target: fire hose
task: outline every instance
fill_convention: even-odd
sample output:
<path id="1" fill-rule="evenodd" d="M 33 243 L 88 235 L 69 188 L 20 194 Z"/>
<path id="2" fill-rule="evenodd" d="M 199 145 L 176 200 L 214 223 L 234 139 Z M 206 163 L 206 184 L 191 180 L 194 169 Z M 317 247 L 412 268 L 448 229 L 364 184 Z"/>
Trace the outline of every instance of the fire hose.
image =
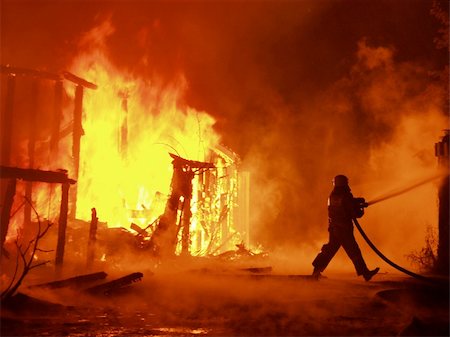
<path id="1" fill-rule="evenodd" d="M 365 233 L 362 228 L 358 222 L 356 218 L 354 218 L 353 221 L 356 227 L 359 231 L 362 236 L 370 247 L 380 258 L 393 267 L 398 270 L 408 275 L 421 280 L 426 281 L 431 281 L 433 280 L 429 278 L 422 275 L 417 274 L 402 267 L 393 262 L 386 257 L 371 241 Z"/>
<path id="2" fill-rule="evenodd" d="M 441 173 L 420 181 L 405 188 L 395 191 L 389 193 L 385 195 L 372 200 L 372 201 L 367 202 L 362 198 L 355 198 L 355 202 L 360 205 L 358 206 L 362 209 L 379 202 L 395 197 L 408 192 L 418 187 L 440 178 L 449 173 L 442 173 Z M 364 231 L 358 222 L 356 218 L 353 218 L 353 221 L 356 227 L 364 239 L 373 251 L 383 260 L 391 266 L 400 271 L 408 275 L 420 280 L 424 281 L 433 282 L 437 281 L 437 280 L 417 274 L 402 267 L 396 264 L 390 260 L 373 244 Z"/>

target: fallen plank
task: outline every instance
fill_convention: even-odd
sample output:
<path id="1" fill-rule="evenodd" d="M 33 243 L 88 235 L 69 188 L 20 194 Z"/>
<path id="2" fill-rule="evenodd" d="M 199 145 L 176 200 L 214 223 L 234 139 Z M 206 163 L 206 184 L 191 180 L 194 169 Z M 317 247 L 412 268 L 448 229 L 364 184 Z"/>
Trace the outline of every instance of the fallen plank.
<path id="1" fill-rule="evenodd" d="M 248 272 L 257 274 L 266 273 L 271 273 L 272 271 L 272 267 L 270 266 L 266 267 L 257 267 L 241 268 L 240 270 Z"/>
<path id="2" fill-rule="evenodd" d="M 108 276 L 105 272 L 98 272 L 84 275 L 77 276 L 70 278 L 62 280 L 29 286 L 29 288 L 53 288 L 51 289 L 66 287 L 81 287 L 87 283 L 92 282 L 99 280 L 104 279 Z"/>
<path id="3" fill-rule="evenodd" d="M 133 283 L 142 280 L 143 274 L 139 272 L 136 272 L 114 280 L 95 286 L 89 288 L 85 290 L 87 292 L 92 295 L 108 295 L 115 291 L 120 290 L 120 289 L 130 285 Z"/>
<path id="4" fill-rule="evenodd" d="M 134 223 L 131 223 L 130 228 L 135 231 L 139 234 L 145 237 L 148 237 L 149 235 L 150 234 L 143 229 Z"/>

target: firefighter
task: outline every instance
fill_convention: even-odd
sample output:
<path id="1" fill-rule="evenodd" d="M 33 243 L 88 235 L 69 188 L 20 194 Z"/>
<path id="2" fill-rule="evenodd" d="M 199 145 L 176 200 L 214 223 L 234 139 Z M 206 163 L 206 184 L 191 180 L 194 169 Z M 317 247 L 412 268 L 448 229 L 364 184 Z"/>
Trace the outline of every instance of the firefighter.
<path id="1" fill-rule="evenodd" d="M 329 242 L 322 247 L 321 251 L 313 261 L 314 270 L 312 275 L 316 278 L 321 277 L 321 272 L 323 272 L 340 247 L 342 246 L 354 265 L 358 276 L 362 275 L 367 282 L 379 271 L 379 267 L 373 270 L 368 269 L 363 258 L 359 247 L 354 237 L 353 230 L 353 219 L 362 217 L 364 213 L 363 208 L 367 206 L 363 198 L 354 198 L 351 192 L 348 182 L 348 178 L 343 175 L 337 175 L 333 180 L 334 187 L 328 199 L 329 235 Z"/>

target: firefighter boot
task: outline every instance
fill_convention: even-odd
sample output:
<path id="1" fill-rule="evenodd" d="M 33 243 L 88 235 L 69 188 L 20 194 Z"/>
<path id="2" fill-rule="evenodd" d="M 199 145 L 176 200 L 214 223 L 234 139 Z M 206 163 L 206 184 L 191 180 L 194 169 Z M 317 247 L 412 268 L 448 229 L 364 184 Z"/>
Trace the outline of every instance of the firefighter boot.
<path id="1" fill-rule="evenodd" d="M 320 278 L 321 274 L 320 270 L 318 268 L 314 268 L 312 275 L 312 277 L 318 280 Z"/>
<path id="2" fill-rule="evenodd" d="M 322 278 L 327 278 L 327 277 L 322 275 L 320 270 L 316 267 L 315 267 L 313 271 L 312 276 L 314 279 L 318 280 Z"/>
<path id="3" fill-rule="evenodd" d="M 377 274 L 380 268 L 378 267 L 373 270 L 369 270 L 367 269 L 363 274 L 363 278 L 364 276 L 365 281 L 369 281 L 375 274 Z"/>

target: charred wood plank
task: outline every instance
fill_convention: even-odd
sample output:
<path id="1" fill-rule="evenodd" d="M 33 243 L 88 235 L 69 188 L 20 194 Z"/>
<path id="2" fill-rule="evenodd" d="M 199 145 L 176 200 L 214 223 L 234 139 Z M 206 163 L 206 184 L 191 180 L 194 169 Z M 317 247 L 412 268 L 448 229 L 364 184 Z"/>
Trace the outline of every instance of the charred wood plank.
<path id="1" fill-rule="evenodd" d="M 69 72 L 65 72 L 61 75 L 39 70 L 30 69 L 17 67 L 12 67 L 8 65 L 0 65 L 0 72 L 12 76 L 27 76 L 40 78 L 49 80 L 60 81 L 64 78 L 69 81 L 87 88 L 95 90 L 99 87 L 95 84 L 73 74 Z"/>
<path id="2" fill-rule="evenodd" d="M 28 152 L 28 166 L 30 169 L 34 168 L 35 162 L 36 135 L 36 119 L 38 112 L 39 86 L 39 82 L 35 79 L 32 84 L 32 91 L 31 95 L 32 103 L 32 108 L 29 112 L 29 118 L 30 122 L 29 127 Z M 24 207 L 24 222 L 26 226 L 31 225 L 31 203 L 26 203 Z M 31 180 L 26 183 L 25 195 L 27 200 L 32 201 L 33 188 Z"/>
<path id="3" fill-rule="evenodd" d="M 135 231 L 141 235 L 145 237 L 148 237 L 149 235 L 150 234 L 143 229 L 134 223 L 131 223 L 130 228 L 131 229 Z"/>
<path id="4" fill-rule="evenodd" d="M 34 169 L 27 169 L 14 167 L 4 166 L 0 166 L 0 178 L 5 179 L 18 179 L 26 181 L 42 182 L 53 183 L 62 183 L 75 184 L 76 181 L 67 177 L 67 171 L 63 170 L 59 171 L 49 171 Z"/>
<path id="5" fill-rule="evenodd" d="M 13 126 L 14 104 L 14 100 L 16 81 L 15 76 L 8 76 L 6 92 L 5 103 L 5 109 L 1 124 L 1 129 L 2 133 L 1 138 L 1 153 L 0 151 L 1 163 L 3 165 L 9 165 L 11 160 L 11 150 L 12 138 Z"/>
<path id="6" fill-rule="evenodd" d="M 88 81 L 73 74 L 69 72 L 64 72 L 63 74 L 64 78 L 80 86 L 91 89 L 95 90 L 99 87 L 97 85 Z"/>
<path id="7" fill-rule="evenodd" d="M 50 143 L 50 147 L 52 155 L 57 155 L 58 149 L 59 140 L 61 136 L 60 133 L 60 127 L 62 116 L 62 106 L 63 88 L 63 84 L 60 80 L 55 82 L 54 95 L 52 123 L 52 131 Z"/>
<path id="8" fill-rule="evenodd" d="M 190 251 L 189 248 L 191 239 L 190 238 L 190 223 L 192 215 L 191 206 L 191 200 L 190 196 L 185 197 L 186 199 L 184 200 L 183 205 L 181 225 L 182 231 L 181 250 L 181 254 L 184 255 L 190 255 Z"/>
<path id="9" fill-rule="evenodd" d="M 92 274 L 81 275 L 61 280 L 44 283 L 35 285 L 32 285 L 28 288 L 49 288 L 53 289 L 67 287 L 81 287 L 88 283 L 104 279 L 108 276 L 105 272 L 90 273 Z"/>
<path id="10" fill-rule="evenodd" d="M 141 280 L 143 278 L 143 274 L 139 272 L 136 272 L 112 281 L 92 287 L 86 289 L 86 292 L 93 295 L 108 295 L 115 291 L 127 286 L 131 285 L 131 284 Z"/>
<path id="11" fill-rule="evenodd" d="M 10 75 L 25 76 L 37 77 L 43 79 L 54 80 L 56 81 L 61 79 L 61 76 L 58 74 L 54 74 L 49 72 L 17 67 L 12 67 L 8 65 L 0 65 L 0 72 L 6 74 Z"/>
<path id="12" fill-rule="evenodd" d="M 64 254 L 65 242 L 67 222 L 68 211 L 69 189 L 69 183 L 63 183 L 62 186 L 62 195 L 61 200 L 60 213 L 58 227 L 58 234 L 56 254 L 55 263 L 56 270 L 60 272 L 61 266 L 62 268 Z"/>
<path id="13" fill-rule="evenodd" d="M 90 227 L 88 244 L 87 259 L 87 269 L 91 268 L 93 263 L 95 259 L 95 251 L 96 237 L 98 221 L 97 213 L 95 208 L 91 208 L 91 220 Z"/>
<path id="14" fill-rule="evenodd" d="M 0 225 L 1 255 L 8 257 L 8 253 L 4 250 L 3 246 L 8 232 L 9 227 L 10 215 L 13 203 L 16 190 L 16 179 L 11 179 L 8 183 L 6 189 L 5 197 L 2 209 L 0 221 L 1 221 Z"/>
<path id="15" fill-rule="evenodd" d="M 82 125 L 82 119 L 83 101 L 84 89 L 82 85 L 78 85 L 75 92 L 74 113 L 74 117 L 72 145 L 72 152 L 74 172 L 75 179 L 78 179 L 79 172 L 80 154 L 80 150 L 81 138 L 84 133 Z M 70 213 L 72 218 L 74 219 L 76 215 L 77 193 L 77 185 L 72 189 L 71 194 L 72 205 Z"/>
<path id="16" fill-rule="evenodd" d="M 183 158 L 172 153 L 168 154 L 173 158 L 173 162 L 172 163 L 174 167 L 182 167 L 186 166 L 190 168 L 201 168 L 210 169 L 215 168 L 214 164 L 212 163 L 189 160 Z"/>

